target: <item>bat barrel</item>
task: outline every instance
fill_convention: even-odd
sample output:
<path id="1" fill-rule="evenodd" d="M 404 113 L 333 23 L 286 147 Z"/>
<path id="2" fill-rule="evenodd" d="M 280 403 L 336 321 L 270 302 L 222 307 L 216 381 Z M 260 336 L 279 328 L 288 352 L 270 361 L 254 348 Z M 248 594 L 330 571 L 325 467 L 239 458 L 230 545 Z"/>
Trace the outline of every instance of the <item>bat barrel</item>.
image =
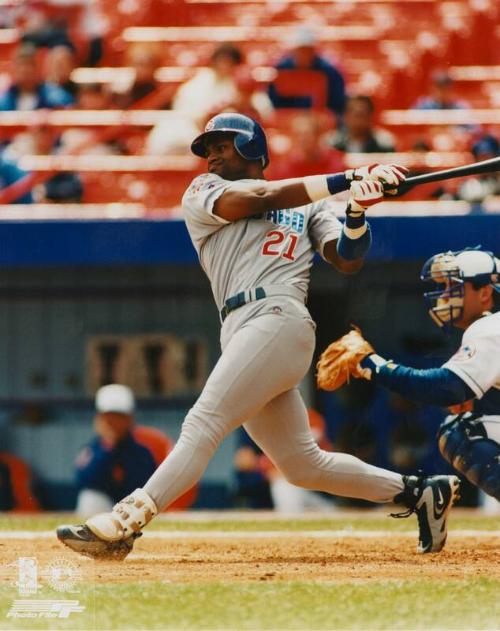
<path id="1" fill-rule="evenodd" d="M 494 172 L 500 170 L 500 157 L 494 158 L 462 166 L 409 177 L 405 182 L 401 184 L 398 188 L 397 196 L 401 196 L 415 186 L 422 184 L 479 174 L 483 173 Z M 385 187 L 390 189 L 390 186 Z"/>

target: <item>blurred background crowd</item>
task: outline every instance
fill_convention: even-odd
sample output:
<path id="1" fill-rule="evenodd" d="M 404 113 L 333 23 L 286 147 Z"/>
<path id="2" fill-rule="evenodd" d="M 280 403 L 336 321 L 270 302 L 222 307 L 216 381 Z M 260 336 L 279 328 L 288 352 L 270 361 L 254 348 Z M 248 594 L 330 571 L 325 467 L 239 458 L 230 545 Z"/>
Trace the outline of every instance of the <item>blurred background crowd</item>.
<path id="1" fill-rule="evenodd" d="M 500 7 L 494 0 L 414 0 L 272 1 L 150 0 L 8 0 L 0 8 L 0 218 L 5 219 L 178 219 L 181 195 L 192 178 L 203 170 L 203 162 L 189 153 L 189 144 L 214 113 L 234 110 L 256 118 L 267 131 L 271 155 L 268 179 L 334 172 L 372 162 L 396 162 L 407 165 L 414 174 L 490 158 L 500 155 L 500 60 L 498 56 Z M 113 501 L 138 483 L 172 446 L 184 414 L 217 355 L 217 322 L 206 285 L 189 257 L 177 253 L 174 234 L 168 266 L 160 256 L 117 268 L 109 233 L 99 233 L 98 254 L 82 276 L 67 243 L 56 258 L 37 262 L 36 233 L 33 258 L 0 271 L 2 298 L 0 329 L 8 343 L 0 365 L 0 510 L 69 509 L 89 510 L 86 502 Z M 419 251 L 411 259 L 384 254 L 383 245 L 378 259 L 369 266 L 365 277 L 350 283 L 328 279 L 320 271 L 311 291 L 311 309 L 319 325 L 318 349 L 340 332 L 352 316 L 364 324 L 381 347 L 414 364 L 433 365 L 454 345 L 432 332 L 420 303 L 418 281 Z M 442 411 L 414 405 L 362 383 L 329 395 L 315 393 L 305 384 L 312 428 L 325 448 L 352 453 L 369 462 L 407 472 L 447 470 L 438 453 L 434 436 Z M 330 511 L 346 502 L 292 489 L 242 432 L 228 440 L 201 483 L 181 506 L 271 508 L 293 513 L 317 506 Z M 407 196 L 430 216 L 443 208 L 473 216 L 500 213 L 500 179 L 497 173 L 420 187 Z M 139 402 L 137 413 L 164 446 L 153 456 L 131 430 L 136 395 Z M 99 387 L 114 383 L 132 387 L 114 410 L 103 411 L 94 395 Z M 145 378 L 138 387 L 124 367 L 140 357 Z M 118 433 L 99 416 L 108 413 L 117 414 Z M 459 224 L 465 247 L 478 234 Z M 163 334 L 169 339 L 137 341 L 140 336 Z M 464 493 L 464 503 L 478 503 L 472 489 Z M 142 461 L 141 471 L 129 471 L 130 463 Z M 402 204 L 393 213 L 404 215 L 411 208 Z M 138 250 L 147 248 L 135 232 Z M 171 375 L 183 373 L 181 386 Z"/>
<path id="2" fill-rule="evenodd" d="M 444 166 L 498 155 L 500 83 L 495 57 L 498 52 L 498 6 L 490 0 L 383 2 L 209 2 L 153 0 L 112 3 L 105 0 L 13 1 L 2 4 L 0 56 L 0 111 L 12 113 L 0 123 L 4 187 L 26 172 L 36 171 L 38 184 L 12 199 L 4 194 L 4 202 L 70 202 L 147 201 L 147 207 L 166 210 L 178 204 L 179 193 L 199 164 L 124 161 L 119 184 L 111 192 L 104 171 L 111 162 L 104 159 L 89 167 L 89 161 L 31 159 L 27 156 L 118 156 L 157 157 L 186 155 L 190 142 L 213 114 L 222 110 L 236 110 L 257 118 L 268 130 L 273 158 L 269 178 L 334 170 L 359 159 L 358 154 L 403 153 L 409 166 L 424 169 L 430 165 L 424 155 L 432 152 L 433 166 Z M 425 198 L 479 201 L 500 192 L 497 177 L 484 177 L 463 185 L 432 186 L 425 192 Z M 150 115 L 112 116 L 116 110 L 148 111 Z M 150 182 L 159 169 L 164 172 L 164 185 L 159 189 Z M 49 178 L 46 170 L 56 167 L 59 171 Z M 86 165 L 84 172 L 68 167 Z M 442 115 L 443 110 L 454 110 L 451 116 Z M 74 115 L 56 115 L 61 109 Z"/>

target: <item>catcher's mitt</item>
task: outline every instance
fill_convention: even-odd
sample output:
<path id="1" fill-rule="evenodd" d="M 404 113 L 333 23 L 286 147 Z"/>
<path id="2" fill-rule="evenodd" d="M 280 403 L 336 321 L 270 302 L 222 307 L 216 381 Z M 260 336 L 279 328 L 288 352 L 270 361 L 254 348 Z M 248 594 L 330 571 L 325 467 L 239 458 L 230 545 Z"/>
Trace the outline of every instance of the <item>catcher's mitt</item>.
<path id="1" fill-rule="evenodd" d="M 337 389 L 350 380 L 351 376 L 357 378 L 370 378 L 371 370 L 361 368 L 360 361 L 367 356 L 374 353 L 374 348 L 363 338 L 359 328 L 354 327 L 350 332 L 332 343 L 323 351 L 317 364 L 317 384 L 319 388 L 326 390 L 332 391 Z"/>

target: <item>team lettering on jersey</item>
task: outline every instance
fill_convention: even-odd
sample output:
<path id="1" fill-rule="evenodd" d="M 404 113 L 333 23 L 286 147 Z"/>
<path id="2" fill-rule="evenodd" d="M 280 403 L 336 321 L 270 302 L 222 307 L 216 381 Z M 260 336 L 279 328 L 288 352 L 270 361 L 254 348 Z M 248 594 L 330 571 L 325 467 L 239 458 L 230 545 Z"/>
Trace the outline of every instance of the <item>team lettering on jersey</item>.
<path id="1" fill-rule="evenodd" d="M 303 214 L 297 210 L 289 209 L 282 209 L 284 210 L 268 211 L 265 215 L 265 219 L 277 225 L 282 226 L 291 227 L 293 231 L 300 234 L 304 233 L 305 227 L 305 219 Z"/>
<path id="2" fill-rule="evenodd" d="M 264 219 L 273 223 L 278 226 L 291 228 L 292 232 L 287 234 L 281 230 L 272 230 L 267 233 L 261 252 L 262 255 L 279 257 L 291 261 L 295 261 L 295 250 L 298 242 L 299 236 L 304 233 L 305 227 L 305 219 L 303 214 L 297 210 L 289 209 L 282 209 L 284 210 L 269 211 L 264 215 Z"/>

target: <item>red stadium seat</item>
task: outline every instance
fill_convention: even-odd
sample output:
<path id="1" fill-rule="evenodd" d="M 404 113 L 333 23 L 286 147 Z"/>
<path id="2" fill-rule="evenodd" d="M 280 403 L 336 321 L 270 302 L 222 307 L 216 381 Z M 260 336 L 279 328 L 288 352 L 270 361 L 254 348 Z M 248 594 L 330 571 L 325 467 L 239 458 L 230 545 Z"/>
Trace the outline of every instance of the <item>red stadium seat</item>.
<path id="1" fill-rule="evenodd" d="M 327 80 L 325 74 L 321 72 L 312 70 L 291 69 L 289 70 L 279 70 L 274 81 L 277 93 L 281 96 L 290 97 L 304 96 L 306 94 L 311 97 L 314 108 L 324 108 L 327 104 L 328 89 Z"/>

